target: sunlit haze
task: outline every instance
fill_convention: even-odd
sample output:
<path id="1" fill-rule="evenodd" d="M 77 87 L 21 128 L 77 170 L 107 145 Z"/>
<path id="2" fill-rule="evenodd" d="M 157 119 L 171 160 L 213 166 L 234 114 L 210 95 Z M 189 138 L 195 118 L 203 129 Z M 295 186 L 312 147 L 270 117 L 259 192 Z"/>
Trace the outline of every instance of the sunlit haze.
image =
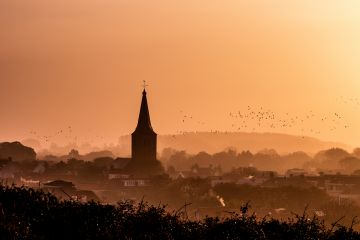
<path id="1" fill-rule="evenodd" d="M 5 141 L 35 138 L 45 145 L 52 143 L 63 144 L 75 141 L 94 144 L 117 143 L 120 136 L 132 133 L 135 128 L 139 112 L 143 78 L 147 81 L 148 98 L 153 127 L 159 135 L 198 131 L 247 132 L 270 132 L 306 136 L 349 144 L 355 147 L 360 145 L 360 30 L 360 1 L 329 1 L 297 0 L 248 1 L 230 0 L 217 1 L 113 0 L 32 0 L 0 0 L 0 140 Z M 272 119 L 240 118 L 253 112 L 275 117 Z"/>

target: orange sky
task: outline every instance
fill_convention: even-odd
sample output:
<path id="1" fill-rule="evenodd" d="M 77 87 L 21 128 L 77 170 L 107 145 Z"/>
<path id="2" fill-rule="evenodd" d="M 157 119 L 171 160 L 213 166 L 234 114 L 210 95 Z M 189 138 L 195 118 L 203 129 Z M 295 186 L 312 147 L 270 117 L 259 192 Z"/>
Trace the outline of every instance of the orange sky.
<path id="1" fill-rule="evenodd" d="M 312 136 L 327 140 L 339 141 L 360 146 L 360 105 L 356 103 L 360 93 L 360 2 L 356 0 L 339 1 L 287 0 L 221 0 L 183 0 L 179 1 L 159 0 L 50 0 L 0 0 L 0 140 L 12 140 L 34 137 L 29 131 L 35 131 L 42 136 L 49 135 L 71 126 L 78 141 L 99 142 L 116 142 L 120 135 L 131 133 L 135 126 L 140 104 L 142 79 L 148 79 L 148 94 L 153 126 L 158 133 L 164 134 L 182 131 L 238 130 L 238 123 L 229 117 L 229 112 L 246 111 L 248 104 L 254 109 L 269 109 L 282 119 L 292 117 L 305 118 L 305 122 L 289 127 L 270 128 L 266 124 L 260 127 L 251 122 L 240 131 L 278 132 Z M 50 141 L 61 143 L 68 141 L 65 136 L 59 135 Z M 194 119 L 182 122 L 183 115 L 191 115 Z M 335 112 L 341 116 L 340 120 L 333 121 Z M 321 121 L 326 115 L 330 121 L 325 123 Z M 306 120 L 311 111 L 315 116 Z"/>

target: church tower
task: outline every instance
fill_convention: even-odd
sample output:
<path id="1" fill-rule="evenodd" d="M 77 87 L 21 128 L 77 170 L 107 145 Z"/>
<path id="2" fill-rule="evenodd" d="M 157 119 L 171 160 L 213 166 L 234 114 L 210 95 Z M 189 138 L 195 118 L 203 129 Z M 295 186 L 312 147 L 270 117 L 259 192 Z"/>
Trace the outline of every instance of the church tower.
<path id="1" fill-rule="evenodd" d="M 151 171 L 152 166 L 159 164 L 156 158 L 157 152 L 157 135 L 152 128 L 151 123 L 147 100 L 147 94 L 144 86 L 142 98 L 140 111 L 137 126 L 135 130 L 132 134 L 132 162 L 133 170 L 137 170 L 137 172 L 142 169 L 147 171 Z"/>

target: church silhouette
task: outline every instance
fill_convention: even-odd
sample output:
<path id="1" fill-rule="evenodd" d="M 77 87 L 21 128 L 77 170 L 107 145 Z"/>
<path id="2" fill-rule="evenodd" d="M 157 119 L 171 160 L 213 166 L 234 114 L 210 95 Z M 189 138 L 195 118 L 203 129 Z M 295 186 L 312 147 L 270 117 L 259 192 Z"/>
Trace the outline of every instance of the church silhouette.
<path id="1" fill-rule="evenodd" d="M 161 163 L 157 159 L 157 135 L 153 129 L 151 123 L 146 90 L 144 85 L 144 89 L 142 93 L 142 98 L 139 116 L 137 125 L 135 130 L 132 134 L 131 147 L 132 157 L 125 159 L 121 159 L 127 161 L 122 163 L 123 167 L 123 173 L 130 174 L 137 177 L 148 177 L 154 175 L 162 174 L 164 172 Z"/>

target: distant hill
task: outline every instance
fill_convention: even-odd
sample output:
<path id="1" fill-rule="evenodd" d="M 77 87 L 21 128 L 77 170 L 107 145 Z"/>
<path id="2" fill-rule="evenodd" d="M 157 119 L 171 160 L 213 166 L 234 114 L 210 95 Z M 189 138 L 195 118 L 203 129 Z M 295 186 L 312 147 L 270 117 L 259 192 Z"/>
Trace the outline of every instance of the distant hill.
<path id="1" fill-rule="evenodd" d="M 218 152 L 230 147 L 235 147 L 238 151 L 249 150 L 252 152 L 256 152 L 265 149 L 274 149 L 280 154 L 298 151 L 303 151 L 310 154 L 314 154 L 322 150 L 335 147 L 344 149 L 349 151 L 353 149 L 351 146 L 341 143 L 323 141 L 315 138 L 273 133 L 247 133 L 243 132 L 229 133 L 218 133 L 202 132 L 200 133 L 187 133 L 179 135 L 164 135 L 158 136 L 158 150 L 159 152 L 164 148 L 170 147 L 179 150 L 185 150 L 189 153 L 196 153 L 203 151 L 210 153 Z"/>

